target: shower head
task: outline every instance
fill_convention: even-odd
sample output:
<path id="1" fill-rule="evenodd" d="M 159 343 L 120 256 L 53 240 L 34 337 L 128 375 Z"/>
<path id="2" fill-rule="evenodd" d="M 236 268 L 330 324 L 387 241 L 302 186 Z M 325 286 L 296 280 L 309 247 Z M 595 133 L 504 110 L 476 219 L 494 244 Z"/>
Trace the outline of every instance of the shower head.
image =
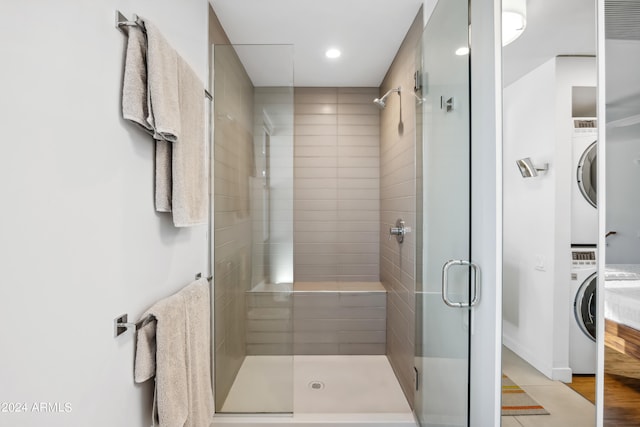
<path id="1" fill-rule="evenodd" d="M 384 109 L 386 106 L 386 99 L 391 93 L 395 92 L 399 94 L 400 95 L 401 90 L 401 86 L 396 88 L 392 89 L 385 93 L 381 98 L 377 98 L 373 100 L 374 104 L 380 108 L 380 109 Z"/>
<path id="2" fill-rule="evenodd" d="M 373 102 L 375 103 L 378 108 L 383 109 L 386 107 L 386 103 L 384 99 L 376 98 Z"/>

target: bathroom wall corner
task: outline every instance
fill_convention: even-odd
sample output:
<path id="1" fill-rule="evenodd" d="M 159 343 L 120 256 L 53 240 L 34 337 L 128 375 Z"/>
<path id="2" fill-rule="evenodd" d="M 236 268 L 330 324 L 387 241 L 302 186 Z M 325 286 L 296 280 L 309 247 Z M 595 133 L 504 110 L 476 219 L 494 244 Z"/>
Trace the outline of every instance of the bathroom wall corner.
<path id="1" fill-rule="evenodd" d="M 389 96 L 386 108 L 381 111 L 380 130 L 381 139 L 380 156 L 380 202 L 381 208 L 380 239 L 380 280 L 388 291 L 387 310 L 387 355 L 408 400 L 412 405 L 414 396 L 413 373 L 415 346 L 415 285 L 416 243 L 415 234 L 408 234 L 401 245 L 394 239 L 388 239 L 389 228 L 395 225 L 396 219 L 402 218 L 410 228 L 416 225 L 416 116 L 415 97 L 411 94 L 414 85 L 413 76 L 416 66 L 416 49 L 423 31 L 423 11 L 421 7 L 380 87 L 380 95 L 397 86 L 402 86 L 402 96 Z"/>

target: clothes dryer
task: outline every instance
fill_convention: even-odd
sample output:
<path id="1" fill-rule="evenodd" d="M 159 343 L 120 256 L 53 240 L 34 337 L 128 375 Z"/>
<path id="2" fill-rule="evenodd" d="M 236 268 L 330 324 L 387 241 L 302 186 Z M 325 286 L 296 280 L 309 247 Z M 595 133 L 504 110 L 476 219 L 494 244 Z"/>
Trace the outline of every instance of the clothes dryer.
<path id="1" fill-rule="evenodd" d="M 571 247 L 572 256 L 571 277 L 571 302 L 569 356 L 569 364 L 573 374 L 596 374 L 596 355 L 597 351 L 596 342 L 596 311 L 597 303 L 596 298 L 597 276 L 597 246 L 580 245 Z"/>
<path id="2" fill-rule="evenodd" d="M 572 158 L 573 172 L 572 176 L 571 233 L 571 244 L 596 244 L 598 240 L 597 186 L 597 118 L 572 118 L 573 125 L 572 148 L 573 154 Z"/>

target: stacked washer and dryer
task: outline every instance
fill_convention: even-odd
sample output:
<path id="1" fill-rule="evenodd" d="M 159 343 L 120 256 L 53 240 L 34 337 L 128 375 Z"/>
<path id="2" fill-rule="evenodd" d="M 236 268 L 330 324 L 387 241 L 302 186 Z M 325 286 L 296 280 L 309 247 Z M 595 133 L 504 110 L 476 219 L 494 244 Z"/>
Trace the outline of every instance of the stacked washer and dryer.
<path id="1" fill-rule="evenodd" d="M 571 294 L 572 300 L 570 322 L 569 364 L 573 374 L 594 374 L 596 370 L 596 305 L 598 220 L 597 203 L 597 118 L 573 118 L 572 142 L 573 152 L 572 162 L 575 173 L 572 184 L 571 225 L 572 253 L 571 278 Z"/>

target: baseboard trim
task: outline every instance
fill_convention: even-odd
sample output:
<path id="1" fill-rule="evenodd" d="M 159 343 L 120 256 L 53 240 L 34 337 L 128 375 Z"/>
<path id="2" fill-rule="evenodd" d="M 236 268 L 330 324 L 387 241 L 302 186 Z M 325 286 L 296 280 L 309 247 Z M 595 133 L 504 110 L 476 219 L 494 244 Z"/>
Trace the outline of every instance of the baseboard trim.
<path id="1" fill-rule="evenodd" d="M 562 367 L 554 368 L 544 363 L 540 360 L 530 351 L 515 340 L 505 334 L 503 337 L 503 344 L 521 358 L 550 379 L 565 382 L 571 382 L 572 374 L 571 368 L 567 367 Z"/>

